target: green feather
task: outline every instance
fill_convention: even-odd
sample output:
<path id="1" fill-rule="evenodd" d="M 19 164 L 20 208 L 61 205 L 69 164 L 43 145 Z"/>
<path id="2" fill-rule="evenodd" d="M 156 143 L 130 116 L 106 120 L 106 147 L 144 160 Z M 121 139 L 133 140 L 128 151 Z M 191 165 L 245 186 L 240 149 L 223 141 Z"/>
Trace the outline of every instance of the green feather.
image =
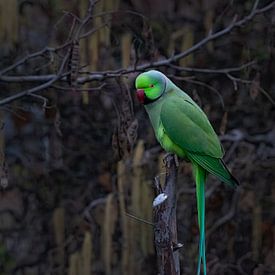
<path id="1" fill-rule="evenodd" d="M 198 212 L 198 221 L 200 232 L 199 250 L 199 254 L 197 270 L 197 275 L 201 274 L 200 273 L 201 261 L 203 264 L 204 275 L 206 275 L 206 261 L 205 240 L 205 190 L 206 172 L 204 169 L 195 163 L 193 163 L 193 167 L 194 175 L 196 183 L 197 208 Z"/>
<path id="2" fill-rule="evenodd" d="M 188 156 L 189 158 L 197 163 L 210 173 L 214 175 L 220 179 L 222 181 L 227 184 L 231 187 L 235 188 L 238 184 L 238 182 L 231 174 L 221 159 L 210 157 L 212 156 L 202 155 L 197 154 L 190 152 L 188 152 Z"/>
<path id="3" fill-rule="evenodd" d="M 223 154 L 221 146 L 216 134 L 213 129 L 206 116 L 199 107 L 190 101 L 185 99 L 184 96 L 180 96 L 175 93 L 170 96 L 167 95 L 161 109 L 160 116 L 163 126 L 168 135 L 175 143 L 191 152 L 212 156 L 218 158 L 222 157 Z"/>
<path id="4" fill-rule="evenodd" d="M 199 254 L 197 274 L 200 274 L 201 262 L 203 265 L 204 275 L 206 275 L 205 229 L 205 185 L 207 174 L 210 173 L 218 177 L 220 180 L 233 187 L 238 186 L 238 181 L 232 176 L 222 160 L 223 154 L 223 150 L 219 140 L 207 117 L 198 105 L 185 93 L 173 83 L 163 74 L 157 71 L 149 71 L 138 76 L 136 80 L 136 89 L 143 89 L 146 100 L 145 108 L 149 116 L 157 138 L 163 148 L 168 152 L 174 153 L 191 161 L 193 168 L 196 184 L 196 188 L 198 215 L 198 220 L 200 231 Z"/>

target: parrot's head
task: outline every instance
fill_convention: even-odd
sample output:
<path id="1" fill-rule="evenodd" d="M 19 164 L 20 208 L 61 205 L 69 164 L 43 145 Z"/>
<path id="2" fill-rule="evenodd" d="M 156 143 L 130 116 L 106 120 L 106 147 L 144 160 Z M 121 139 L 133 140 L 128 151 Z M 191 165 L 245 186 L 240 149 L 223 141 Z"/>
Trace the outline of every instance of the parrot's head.
<path id="1" fill-rule="evenodd" d="M 148 104 L 153 102 L 157 100 L 162 96 L 166 89 L 167 81 L 168 80 L 165 75 L 158 71 L 154 70 L 150 70 L 150 71 L 142 73 L 136 78 L 135 85 L 137 90 L 136 92 L 138 100 L 143 104 Z"/>

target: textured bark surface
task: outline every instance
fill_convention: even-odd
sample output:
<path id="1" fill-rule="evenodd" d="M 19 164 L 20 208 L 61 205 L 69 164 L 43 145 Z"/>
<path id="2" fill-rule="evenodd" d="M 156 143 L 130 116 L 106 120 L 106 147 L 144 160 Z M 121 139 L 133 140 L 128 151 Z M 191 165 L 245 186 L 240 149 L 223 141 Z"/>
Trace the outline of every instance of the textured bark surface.
<path id="1" fill-rule="evenodd" d="M 153 214 L 154 224 L 155 222 L 154 229 L 155 245 L 157 253 L 159 274 L 164 275 L 176 275 L 180 274 L 180 270 L 178 250 L 173 251 L 175 246 L 178 242 L 177 237 L 176 204 L 176 190 L 177 170 L 177 166 L 173 155 L 169 155 L 165 158 L 166 172 L 166 176 L 165 183 L 163 189 L 160 185 L 160 183 L 156 180 L 155 184 L 157 192 L 156 194 L 165 193 L 168 197 L 164 202 L 154 208 Z"/>

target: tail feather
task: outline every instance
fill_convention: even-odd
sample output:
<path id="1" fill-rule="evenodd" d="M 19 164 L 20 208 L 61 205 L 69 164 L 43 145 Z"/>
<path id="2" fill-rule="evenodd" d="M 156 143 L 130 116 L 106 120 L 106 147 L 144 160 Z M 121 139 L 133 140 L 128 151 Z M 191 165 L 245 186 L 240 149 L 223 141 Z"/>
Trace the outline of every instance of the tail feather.
<path id="1" fill-rule="evenodd" d="M 222 181 L 230 186 L 234 188 L 236 188 L 239 184 L 236 178 L 234 178 L 222 160 L 223 159 L 215 158 L 210 156 L 197 154 L 190 152 L 188 152 L 188 157 L 198 164 L 210 173 L 216 176 Z"/>
<path id="2" fill-rule="evenodd" d="M 206 270 L 206 261 L 205 240 L 205 186 L 206 174 L 206 170 L 197 164 L 193 163 L 195 177 L 196 185 L 197 206 L 198 212 L 198 221 L 200 232 L 199 250 L 199 254 L 197 270 L 197 275 L 200 275 L 201 264 L 202 262 L 203 266 L 204 275 L 206 275 L 207 271 Z"/>

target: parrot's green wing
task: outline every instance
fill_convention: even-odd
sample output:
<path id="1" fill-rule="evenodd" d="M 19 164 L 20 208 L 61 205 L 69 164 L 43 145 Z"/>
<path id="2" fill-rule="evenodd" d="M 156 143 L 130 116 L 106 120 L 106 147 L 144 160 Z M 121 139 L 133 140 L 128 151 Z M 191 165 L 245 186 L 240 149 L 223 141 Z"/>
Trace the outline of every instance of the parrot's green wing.
<path id="1" fill-rule="evenodd" d="M 238 183 L 228 170 L 221 159 L 223 155 L 223 151 L 219 140 L 208 119 L 201 109 L 192 101 L 177 95 L 173 96 L 167 97 L 162 107 L 160 115 L 160 119 L 165 132 L 173 142 L 186 152 L 187 157 L 198 164 L 209 172 L 213 174 L 223 181 L 231 186 L 235 187 Z"/>
<path id="2" fill-rule="evenodd" d="M 193 102 L 177 95 L 166 98 L 161 110 L 160 116 L 161 122 L 166 132 L 173 142 L 174 142 L 182 148 L 190 152 L 196 153 L 198 154 L 211 156 L 217 158 L 223 157 L 223 152 L 219 140 L 208 119 L 201 109 Z"/>

